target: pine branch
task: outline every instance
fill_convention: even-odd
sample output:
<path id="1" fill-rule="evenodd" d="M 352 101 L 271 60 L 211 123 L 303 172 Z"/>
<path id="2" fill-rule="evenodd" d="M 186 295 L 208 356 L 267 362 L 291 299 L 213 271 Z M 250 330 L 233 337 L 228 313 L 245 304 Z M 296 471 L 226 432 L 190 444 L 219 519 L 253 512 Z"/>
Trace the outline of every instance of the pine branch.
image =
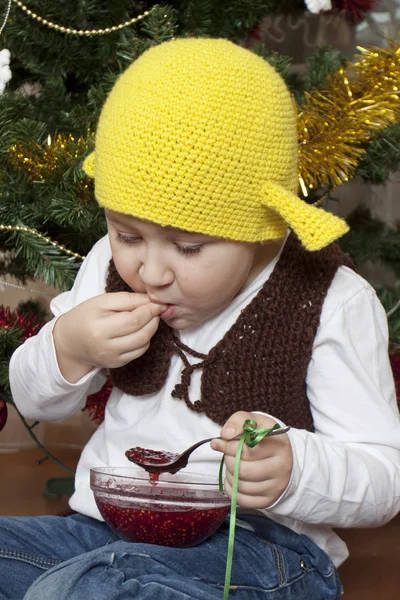
<path id="1" fill-rule="evenodd" d="M 186 36 L 208 37 L 213 35 L 215 24 L 215 7 L 213 2 L 209 0 L 201 0 L 197 1 L 193 0 L 184 0 L 178 3 L 178 9 L 180 29 Z"/>
<path id="2" fill-rule="evenodd" d="M 13 4 L 10 19 L 4 31 L 5 37 L 5 46 L 9 48 L 13 57 L 13 72 L 12 89 L 25 82 L 27 73 L 36 75 L 36 81 L 44 82 L 57 74 L 67 85 L 67 93 L 72 92 L 73 88 L 80 87 L 80 94 L 89 83 L 101 79 L 105 67 L 115 60 L 115 45 L 120 35 L 119 31 L 105 36 L 85 37 L 85 38 L 63 35 L 36 22 Z M 41 16 L 66 27 L 73 27 L 77 29 L 97 29 L 117 25 L 142 12 L 143 4 L 137 2 L 138 8 L 132 1 L 126 0 L 86 2 L 83 11 L 81 2 L 72 2 L 56 3 L 52 0 L 30 0 L 29 8 Z"/>
<path id="3" fill-rule="evenodd" d="M 126 64 L 129 64 L 135 60 L 145 51 L 151 47 L 163 42 L 172 40 L 177 35 L 178 29 L 177 13 L 175 9 L 167 5 L 154 7 L 149 15 L 141 23 L 136 29 L 125 33 L 118 43 L 116 56 L 120 63 L 120 69 L 126 68 Z"/>
<path id="4" fill-rule="evenodd" d="M 336 71 L 347 62 L 347 57 L 339 50 L 329 45 L 324 45 L 316 49 L 315 53 L 307 58 L 306 63 L 307 71 L 303 83 L 304 90 L 310 90 L 316 88 L 321 88 L 328 76 Z"/>
<path id="5" fill-rule="evenodd" d="M 4 392 L 10 393 L 9 380 L 9 363 L 11 356 L 4 359 L 0 358 L 0 393 L 3 389 Z M 1 349 L 0 352 L 1 354 Z"/>
<path id="6" fill-rule="evenodd" d="M 177 19 L 177 11 L 168 5 L 162 5 L 164 6 L 155 7 L 150 14 L 141 24 L 139 28 L 141 36 L 146 37 L 155 44 L 159 44 L 171 40 L 175 37 L 178 28 Z"/>
<path id="7" fill-rule="evenodd" d="M 10 357 L 13 351 L 21 344 L 23 336 L 23 332 L 16 322 L 15 324 L 10 325 L 6 328 L 4 327 L 0 327 L 0 356 L 2 360 L 4 356 L 5 357 Z"/>
<path id="8" fill-rule="evenodd" d="M 397 123 L 384 129 L 377 134 L 374 139 L 366 148 L 366 152 L 358 165 L 356 174 L 361 176 L 366 183 L 377 184 L 383 184 L 388 180 L 390 173 L 398 171 L 400 167 L 400 123 Z"/>
<path id="9" fill-rule="evenodd" d="M 175 4 L 178 8 L 181 30 L 184 35 L 192 35 L 202 37 L 220 37 L 239 42 L 249 30 L 253 29 L 265 15 L 292 13 L 305 10 L 304 0 L 223 0 L 213 2 L 205 0 L 199 2 L 195 0 L 184 0 Z"/>
<path id="10" fill-rule="evenodd" d="M 33 269 L 33 278 L 43 280 L 45 283 L 62 291 L 71 287 L 81 263 L 77 261 L 72 257 L 65 256 L 57 247 L 51 246 L 44 240 L 25 232 L 12 232 L 10 237 L 15 246 L 16 256 L 22 255 L 26 261 L 28 270 Z"/>
<path id="11" fill-rule="evenodd" d="M 0 327 L 0 388 L 9 391 L 9 380 L 8 376 L 9 372 L 9 362 L 13 353 L 23 340 L 23 331 L 16 323 L 7 327 Z"/>
<path id="12" fill-rule="evenodd" d="M 350 255 L 357 267 L 369 261 L 381 260 L 391 268 L 398 278 L 400 278 L 400 230 L 393 229 L 389 227 L 381 221 L 372 217 L 370 211 L 363 207 L 359 207 L 346 218 L 351 230 L 338 242 L 342 249 Z"/>
<path id="13" fill-rule="evenodd" d="M 258 45 L 253 49 L 254 53 L 260 56 L 270 63 L 282 77 L 285 80 L 287 85 L 291 88 L 290 75 L 290 69 L 292 61 L 292 57 L 286 55 L 282 55 L 276 52 L 269 49 L 262 45 Z"/>

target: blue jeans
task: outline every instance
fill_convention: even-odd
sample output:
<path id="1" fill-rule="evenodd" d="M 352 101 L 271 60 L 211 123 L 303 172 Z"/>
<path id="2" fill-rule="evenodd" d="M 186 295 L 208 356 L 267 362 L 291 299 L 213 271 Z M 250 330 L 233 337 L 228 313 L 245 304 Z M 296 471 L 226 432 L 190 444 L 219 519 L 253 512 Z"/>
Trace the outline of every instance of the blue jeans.
<path id="1" fill-rule="evenodd" d="M 225 574 L 228 534 L 228 528 L 225 524 L 210 538 L 198 546 L 186 550 L 139 543 L 128 543 L 121 540 L 104 523 L 76 513 L 68 517 L 47 516 L 35 517 L 0 517 L 0 600 L 157 600 L 221 600 Z M 236 532 L 230 596 L 233 600 L 336 600 L 340 598 L 342 590 L 337 572 L 328 556 L 309 539 L 262 516 L 240 516 L 252 524 L 256 533 L 237 527 Z"/>

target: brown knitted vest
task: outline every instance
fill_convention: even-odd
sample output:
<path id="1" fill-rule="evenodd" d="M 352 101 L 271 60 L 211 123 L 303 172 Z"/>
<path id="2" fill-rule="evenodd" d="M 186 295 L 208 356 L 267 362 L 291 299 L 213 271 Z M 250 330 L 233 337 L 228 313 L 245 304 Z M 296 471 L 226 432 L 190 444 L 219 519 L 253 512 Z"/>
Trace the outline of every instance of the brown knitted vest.
<path id="1" fill-rule="evenodd" d="M 270 277 L 222 339 L 206 355 L 195 352 L 180 342 L 171 328 L 162 320 L 146 354 L 122 367 L 111 370 L 112 383 L 126 393 L 133 395 L 143 395 L 158 392 L 167 379 L 172 353 L 177 351 L 183 362 L 181 382 L 176 385 L 172 395 L 185 401 L 190 409 L 205 414 L 220 426 L 237 410 L 267 412 L 293 427 L 313 430 L 313 422 L 306 393 L 306 375 L 325 297 L 339 265 L 352 266 L 351 261 L 333 244 L 317 252 L 307 252 L 292 233 L 286 243 L 280 258 Z M 132 291 L 120 277 L 111 260 L 105 291 Z M 191 372 L 202 368 L 201 399 L 188 398 Z M 190 365 L 186 353 L 201 359 L 197 364 Z"/>

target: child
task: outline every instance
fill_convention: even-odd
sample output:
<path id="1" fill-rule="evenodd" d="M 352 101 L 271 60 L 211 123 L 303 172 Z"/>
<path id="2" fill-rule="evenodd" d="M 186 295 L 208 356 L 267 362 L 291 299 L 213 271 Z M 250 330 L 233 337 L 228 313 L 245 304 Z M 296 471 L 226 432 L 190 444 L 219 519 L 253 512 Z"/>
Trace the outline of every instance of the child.
<path id="1" fill-rule="evenodd" d="M 241 432 L 245 419 L 254 418 L 260 428 L 284 423 L 292 426 L 288 434 L 267 439 L 243 451 L 237 499 L 242 511 L 236 532 L 231 597 L 246 600 L 259 598 L 321 600 L 339 599 L 342 591 L 336 568 L 347 558 L 346 546 L 330 527 L 373 527 L 389 521 L 400 509 L 400 425 L 387 351 L 387 327 L 384 312 L 371 287 L 350 268 L 345 257 L 332 242 L 348 230 L 343 221 L 297 199 L 297 144 L 295 108 L 283 81 L 263 59 L 225 40 L 181 39 L 159 45 L 144 53 L 118 80 L 101 113 L 94 154 L 86 160 L 85 171 L 95 179 L 97 201 L 105 208 L 109 235 L 96 244 L 81 267 L 72 290 L 57 297 L 51 304 L 55 318 L 14 353 L 10 368 L 12 394 L 21 412 L 28 418 L 51 421 L 66 419 L 84 406 L 86 395 L 100 388 L 109 369 L 115 385 L 103 420 L 81 455 L 70 505 L 77 513 L 68 517 L 0 518 L 0 598 L 34 600 L 221 599 L 225 572 L 227 533 L 225 525 L 198 547 L 183 549 L 123 542 L 102 522 L 88 483 L 91 466 L 127 466 L 125 451 L 133 446 L 179 452 L 201 438 L 223 436 L 193 454 L 189 469 L 216 477 L 222 452 L 226 458 L 225 490 L 230 496 L 237 443 L 227 441 Z"/>

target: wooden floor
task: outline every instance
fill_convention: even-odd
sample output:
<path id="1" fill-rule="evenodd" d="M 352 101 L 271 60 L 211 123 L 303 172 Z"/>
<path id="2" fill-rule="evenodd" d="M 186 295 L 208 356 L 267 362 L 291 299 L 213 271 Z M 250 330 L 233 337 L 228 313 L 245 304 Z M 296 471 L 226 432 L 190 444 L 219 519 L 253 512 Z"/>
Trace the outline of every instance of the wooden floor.
<path id="1" fill-rule="evenodd" d="M 389 524 L 381 528 L 372 530 L 351 530 L 341 531 L 340 535 L 347 541 L 351 556 L 339 570 L 345 591 L 344 600 L 400 600 L 400 515 Z M 37 449 L 9 454 L 0 454 L 0 475 L 1 479 L 0 504 L 0 515 L 30 515 L 55 514 L 68 508 L 67 497 L 57 498 L 47 498 L 42 494 L 50 477 L 69 477 L 66 472 L 50 460 L 40 465 L 35 464 L 43 456 Z M 74 469 L 79 455 L 77 451 L 52 449 L 53 453 L 65 464 Z"/>

